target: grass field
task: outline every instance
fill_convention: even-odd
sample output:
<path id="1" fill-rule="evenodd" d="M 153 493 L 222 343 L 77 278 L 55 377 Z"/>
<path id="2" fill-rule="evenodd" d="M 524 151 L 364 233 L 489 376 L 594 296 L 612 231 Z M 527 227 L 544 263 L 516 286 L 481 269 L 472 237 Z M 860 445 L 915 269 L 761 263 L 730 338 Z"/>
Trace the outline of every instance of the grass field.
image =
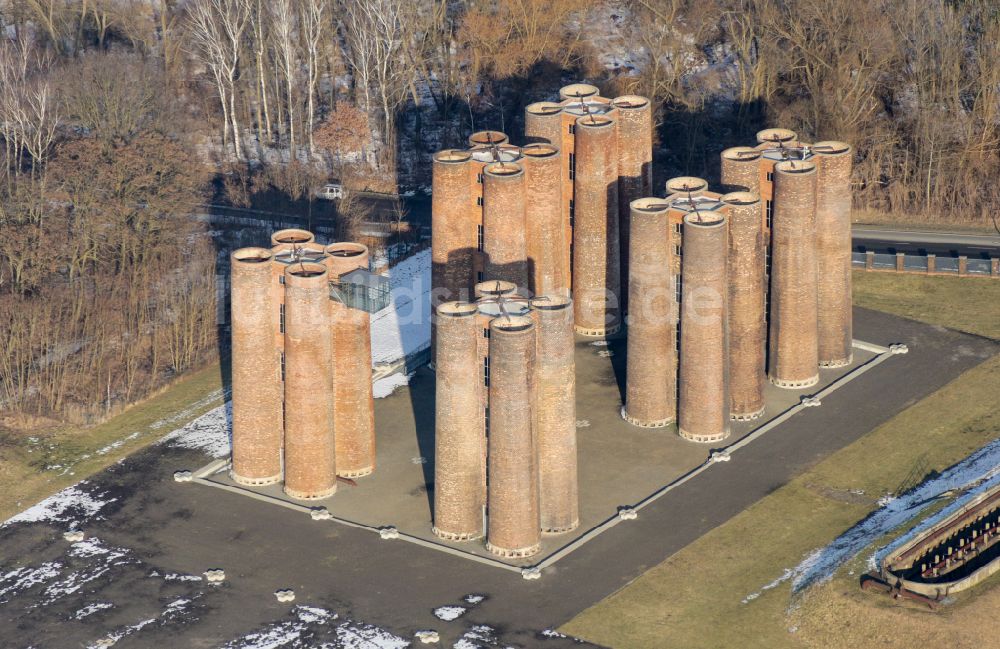
<path id="1" fill-rule="evenodd" d="M 31 435 L 0 437 L 0 522 L 57 491 L 99 471 L 222 403 L 222 381 L 219 362 L 184 377 L 158 394 L 130 408 L 120 415 L 92 428 L 73 428 Z"/>
<path id="2" fill-rule="evenodd" d="M 1000 627 L 1000 589 L 988 587 L 1000 581 L 995 577 L 956 604 L 931 613 L 859 591 L 857 579 L 865 568 L 860 557 L 842 568 L 833 580 L 793 598 L 789 582 L 762 590 L 816 548 L 823 546 L 874 510 L 878 497 L 907 490 L 930 473 L 951 465 L 995 437 L 1000 429 L 1000 356 L 969 371 L 855 443 L 838 452 L 660 564 L 618 592 L 576 617 L 560 630 L 614 648 L 699 647 L 839 647 L 988 646 Z M 1000 338 L 1000 282 L 855 273 L 855 303 L 939 325 L 948 325 L 974 333 Z M 744 603 L 748 595 L 760 595 Z"/>

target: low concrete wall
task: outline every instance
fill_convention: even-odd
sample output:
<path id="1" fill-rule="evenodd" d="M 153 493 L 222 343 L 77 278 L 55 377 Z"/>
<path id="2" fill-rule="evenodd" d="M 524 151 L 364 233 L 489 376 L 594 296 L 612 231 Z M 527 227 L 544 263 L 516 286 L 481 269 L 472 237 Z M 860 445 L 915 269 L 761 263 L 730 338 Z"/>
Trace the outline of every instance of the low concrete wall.
<path id="1" fill-rule="evenodd" d="M 1000 258 L 983 259 L 964 256 L 954 257 L 938 257 L 932 254 L 924 255 L 901 253 L 878 253 L 871 251 L 864 252 L 852 252 L 852 268 L 865 271 L 916 274 L 939 276 L 1000 279 Z"/>

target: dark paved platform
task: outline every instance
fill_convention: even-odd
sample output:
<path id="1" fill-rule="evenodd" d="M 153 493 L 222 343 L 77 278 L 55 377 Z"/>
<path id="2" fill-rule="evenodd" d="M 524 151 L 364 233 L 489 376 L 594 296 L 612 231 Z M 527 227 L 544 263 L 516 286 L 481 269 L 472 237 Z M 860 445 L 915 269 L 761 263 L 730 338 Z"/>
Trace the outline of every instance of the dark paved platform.
<path id="1" fill-rule="evenodd" d="M 195 468 L 208 460 L 197 452 L 151 447 L 104 472 L 85 486 L 118 499 L 87 525 L 87 533 L 129 551 L 116 563 L 52 605 L 30 608 L 44 599 L 43 593 L 30 590 L 14 598 L 5 597 L 3 575 L 18 567 L 53 562 L 74 563 L 61 536 L 66 525 L 22 524 L 0 529 L 0 637 L 5 647 L 85 647 L 112 630 L 153 616 L 178 597 L 193 600 L 174 623 L 153 622 L 123 637 L 115 647 L 217 647 L 271 623 L 290 619 L 290 604 L 279 604 L 272 593 L 279 588 L 294 588 L 297 604 L 328 608 L 340 616 L 373 624 L 410 640 L 417 629 L 438 629 L 444 646 L 450 646 L 474 625 L 488 625 L 493 631 L 478 633 L 489 638 L 466 646 L 569 647 L 568 639 L 547 639 L 536 632 L 557 626 L 609 594 L 834 451 L 850 443 L 999 350 L 996 342 L 857 308 L 855 338 L 879 344 L 907 343 L 910 353 L 888 360 L 823 399 L 822 407 L 804 409 L 739 452 L 732 462 L 720 463 L 643 509 L 638 519 L 617 526 L 544 571 L 540 580 L 526 581 L 516 574 L 406 543 L 380 540 L 367 531 L 312 521 L 301 513 L 199 485 L 174 483 L 172 473 L 179 468 Z M 280 646 L 383 647 L 387 644 L 347 644 L 341 635 L 330 641 L 332 623 L 312 622 L 294 643 Z M 213 567 L 224 568 L 228 579 L 219 587 L 150 577 L 150 572 L 199 574 Z M 451 623 L 432 615 L 434 607 L 461 603 L 468 594 L 484 594 L 485 600 Z M 75 621 L 72 614 L 87 602 L 115 602 L 110 612 Z"/>

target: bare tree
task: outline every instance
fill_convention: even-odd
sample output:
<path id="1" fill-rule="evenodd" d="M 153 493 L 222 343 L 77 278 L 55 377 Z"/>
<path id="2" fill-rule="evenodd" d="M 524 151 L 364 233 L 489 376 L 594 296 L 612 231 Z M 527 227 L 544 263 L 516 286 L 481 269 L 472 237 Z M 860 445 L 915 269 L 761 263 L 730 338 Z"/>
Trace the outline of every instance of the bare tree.
<path id="1" fill-rule="evenodd" d="M 324 21 L 324 13 L 327 8 L 327 0 L 303 0 L 301 12 L 303 29 L 306 48 L 307 104 L 306 130 L 308 137 L 308 148 L 311 156 L 315 151 L 313 133 L 313 127 L 315 115 L 315 105 L 314 98 L 317 92 L 317 84 L 319 72 L 319 45 L 323 35 Z"/>
<path id="2" fill-rule="evenodd" d="M 361 88 L 364 109 L 369 113 L 378 112 L 380 117 L 382 146 L 384 155 L 381 161 L 389 171 L 395 171 L 396 123 L 396 110 L 405 100 L 409 82 L 413 73 L 404 50 L 407 18 L 411 4 L 406 0 L 344 0 L 341 7 L 342 35 L 347 46 L 345 55 L 356 76 L 356 82 Z"/>
<path id="3" fill-rule="evenodd" d="M 295 114 L 294 91 L 296 73 L 298 66 L 298 53 L 295 40 L 296 17 L 291 0 L 273 0 L 270 4 L 271 12 L 271 25 L 277 58 L 285 83 L 285 87 L 290 159 L 295 160 L 296 154 Z"/>
<path id="4" fill-rule="evenodd" d="M 243 158 L 240 136 L 240 128 L 236 104 L 236 85 L 244 42 L 244 33 L 250 21 L 250 3 L 246 0 L 198 0 L 190 7 L 189 29 L 195 46 L 193 54 L 210 70 L 214 78 L 223 110 L 224 123 L 223 144 L 227 145 L 230 125 L 233 133 L 234 152 L 237 159 Z"/>

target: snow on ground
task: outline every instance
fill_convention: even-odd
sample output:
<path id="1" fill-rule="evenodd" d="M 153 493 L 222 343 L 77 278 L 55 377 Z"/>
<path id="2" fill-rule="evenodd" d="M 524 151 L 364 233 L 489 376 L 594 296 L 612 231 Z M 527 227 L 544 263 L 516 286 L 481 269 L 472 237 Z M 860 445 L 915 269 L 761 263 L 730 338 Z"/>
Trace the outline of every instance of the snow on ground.
<path id="1" fill-rule="evenodd" d="M 231 434 L 232 406 L 231 401 L 226 403 L 211 410 L 184 426 L 170 433 L 163 438 L 158 443 L 177 448 L 200 450 L 215 458 L 221 458 L 229 455 L 231 447 L 230 438 Z"/>
<path id="2" fill-rule="evenodd" d="M 94 518 L 103 508 L 118 499 L 109 497 L 96 490 L 84 490 L 87 481 L 82 481 L 51 496 L 3 522 L 0 528 L 17 523 L 44 522 L 65 524 L 74 529 L 83 522 Z"/>
<path id="3" fill-rule="evenodd" d="M 743 600 L 744 604 L 757 598 L 763 591 L 771 589 L 786 581 L 792 580 L 793 592 L 797 593 L 816 583 L 821 583 L 831 578 L 835 570 L 881 537 L 898 528 L 920 514 L 924 509 L 957 491 L 961 494 L 941 511 L 920 521 L 894 542 L 877 550 L 869 560 L 870 567 L 888 553 L 917 534 L 940 521 L 986 490 L 1000 484 L 1000 438 L 983 447 L 935 477 L 894 498 L 882 498 L 880 507 L 826 546 L 810 553 L 794 568 L 785 570 L 783 574 Z"/>
<path id="4" fill-rule="evenodd" d="M 491 627 L 487 625 L 476 625 L 466 632 L 453 646 L 454 649 L 481 649 L 494 646 L 497 640 L 495 630 Z"/>
<path id="5" fill-rule="evenodd" d="M 373 397 L 377 399 L 386 397 L 393 393 L 397 388 L 408 384 L 410 379 L 413 375 L 413 373 L 406 374 L 399 372 L 377 380 L 373 383 Z"/>
<path id="6" fill-rule="evenodd" d="M 486 596 L 481 594 L 469 594 L 462 599 L 467 603 L 471 605 L 477 605 L 486 599 Z"/>
<path id="7" fill-rule="evenodd" d="M 425 249 L 393 266 L 386 273 L 390 280 L 391 294 L 391 304 L 371 316 L 372 361 L 374 365 L 391 363 L 428 346 L 430 342 L 431 296 L 431 250 Z"/>
<path id="8" fill-rule="evenodd" d="M 291 612 L 293 619 L 272 623 L 223 645 L 223 649 L 279 649 L 283 647 L 315 647 L 319 649 L 403 649 L 410 646 L 410 642 L 376 626 L 348 620 L 334 627 L 328 624 L 338 618 L 337 614 L 326 609 L 301 605 L 293 607 Z"/>
<path id="9" fill-rule="evenodd" d="M 206 396 L 182 410 L 156 422 L 151 425 L 151 429 L 158 430 L 175 423 L 189 418 L 193 413 L 198 411 L 221 398 L 227 396 L 222 389 L 211 392 Z"/>
<path id="10" fill-rule="evenodd" d="M 467 612 L 467 608 L 461 606 L 447 605 L 434 609 L 433 614 L 439 619 L 443 621 L 452 621 L 458 618 Z"/>
<path id="11" fill-rule="evenodd" d="M 73 619 L 80 620 L 102 610 L 113 608 L 113 603 L 109 602 L 95 602 L 77 610 L 73 615 Z"/>

